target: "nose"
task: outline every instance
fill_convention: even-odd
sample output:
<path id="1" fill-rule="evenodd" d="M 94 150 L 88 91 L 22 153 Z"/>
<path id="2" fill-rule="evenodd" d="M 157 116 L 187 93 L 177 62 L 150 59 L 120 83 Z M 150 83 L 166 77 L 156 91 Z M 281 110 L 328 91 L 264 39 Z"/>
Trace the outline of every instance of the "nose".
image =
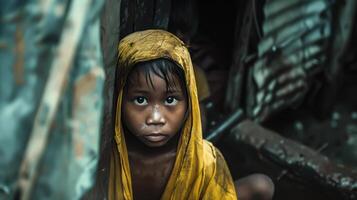
<path id="1" fill-rule="evenodd" d="M 160 110 L 159 106 L 155 106 L 157 105 L 153 106 L 152 110 L 146 121 L 147 125 L 164 125 L 166 122 L 165 118 L 163 114 Z"/>

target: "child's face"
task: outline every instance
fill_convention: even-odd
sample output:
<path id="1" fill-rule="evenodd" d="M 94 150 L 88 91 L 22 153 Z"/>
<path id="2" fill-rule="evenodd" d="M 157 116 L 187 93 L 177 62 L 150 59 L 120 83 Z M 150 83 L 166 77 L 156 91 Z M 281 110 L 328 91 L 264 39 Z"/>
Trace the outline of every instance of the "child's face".
<path id="1" fill-rule="evenodd" d="M 134 135 L 147 146 L 152 147 L 159 147 L 164 145 L 175 135 L 179 132 L 185 120 L 185 115 L 187 108 L 187 101 L 184 88 L 182 88 L 177 77 L 173 75 L 173 79 L 175 82 L 174 87 L 167 88 L 165 80 L 151 72 L 150 75 L 153 84 L 148 84 L 145 74 L 142 70 L 137 70 L 138 73 L 134 73 L 127 79 L 134 78 L 134 83 L 128 85 L 124 93 L 122 105 L 122 119 L 130 133 Z"/>

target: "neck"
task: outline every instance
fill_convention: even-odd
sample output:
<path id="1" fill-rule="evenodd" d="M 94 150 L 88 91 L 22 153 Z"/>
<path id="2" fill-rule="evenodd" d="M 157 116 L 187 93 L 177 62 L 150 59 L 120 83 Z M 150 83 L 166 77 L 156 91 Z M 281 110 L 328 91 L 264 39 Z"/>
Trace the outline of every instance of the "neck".
<path id="1" fill-rule="evenodd" d="M 176 153 L 177 148 L 180 136 L 180 134 L 177 134 L 172 138 L 164 145 L 159 147 L 150 147 L 146 145 L 143 143 L 127 130 L 124 131 L 124 132 L 127 149 L 129 154 L 134 154 L 147 157 L 154 157 L 167 154 Z"/>

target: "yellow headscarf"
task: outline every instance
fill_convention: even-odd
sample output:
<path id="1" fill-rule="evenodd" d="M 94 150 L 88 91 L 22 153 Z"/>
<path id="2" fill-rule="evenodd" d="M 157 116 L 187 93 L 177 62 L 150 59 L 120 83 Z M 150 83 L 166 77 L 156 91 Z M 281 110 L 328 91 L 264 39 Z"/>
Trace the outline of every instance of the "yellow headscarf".
<path id="1" fill-rule="evenodd" d="M 124 199 L 129 200 L 133 199 L 132 183 L 127 151 L 121 121 L 121 109 L 122 95 L 125 82 L 128 75 L 133 66 L 137 63 L 161 58 L 165 58 L 174 62 L 184 70 L 186 79 L 186 85 L 189 96 L 189 114 L 184 126 L 178 146 L 175 163 L 171 174 L 161 199 L 237 199 L 232 179 L 223 157 L 215 147 L 210 143 L 202 139 L 201 123 L 198 98 L 194 73 L 189 53 L 183 42 L 171 33 L 161 30 L 145 30 L 147 31 L 136 32 L 129 35 L 120 41 L 119 46 L 119 56 L 118 69 L 121 77 L 118 90 L 119 90 L 116 112 L 115 133 L 115 140 L 117 145 L 112 150 L 110 166 L 109 183 L 108 196 L 110 200 Z"/>

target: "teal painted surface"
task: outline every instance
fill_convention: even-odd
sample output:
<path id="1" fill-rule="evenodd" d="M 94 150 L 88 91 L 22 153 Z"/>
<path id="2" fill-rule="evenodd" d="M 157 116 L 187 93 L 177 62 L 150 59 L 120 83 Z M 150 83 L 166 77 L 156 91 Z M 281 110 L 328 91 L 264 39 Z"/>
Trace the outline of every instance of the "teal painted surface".
<path id="1" fill-rule="evenodd" d="M 71 29 L 71 24 L 64 23 L 72 4 L 76 0 L 47 0 L 43 1 L 27 0 L 20 0 L 16 1 L 2 1 L 0 11 L 0 58 L 1 62 L 0 73 L 0 199 L 13 199 L 15 195 L 19 170 L 33 125 L 35 116 L 47 82 L 51 66 L 58 56 L 57 49 L 61 42 L 72 42 L 60 40 L 63 33 Z M 103 1 L 97 0 L 91 3 L 89 13 L 87 13 L 83 31 L 81 35 L 67 79 L 54 120 L 50 127 L 48 142 L 44 154 L 39 163 L 39 172 L 32 191 L 31 199 L 79 199 L 85 191 L 89 189 L 93 183 L 98 157 L 100 130 L 102 121 L 104 74 L 103 64 L 100 46 L 99 23 L 99 16 Z"/>

